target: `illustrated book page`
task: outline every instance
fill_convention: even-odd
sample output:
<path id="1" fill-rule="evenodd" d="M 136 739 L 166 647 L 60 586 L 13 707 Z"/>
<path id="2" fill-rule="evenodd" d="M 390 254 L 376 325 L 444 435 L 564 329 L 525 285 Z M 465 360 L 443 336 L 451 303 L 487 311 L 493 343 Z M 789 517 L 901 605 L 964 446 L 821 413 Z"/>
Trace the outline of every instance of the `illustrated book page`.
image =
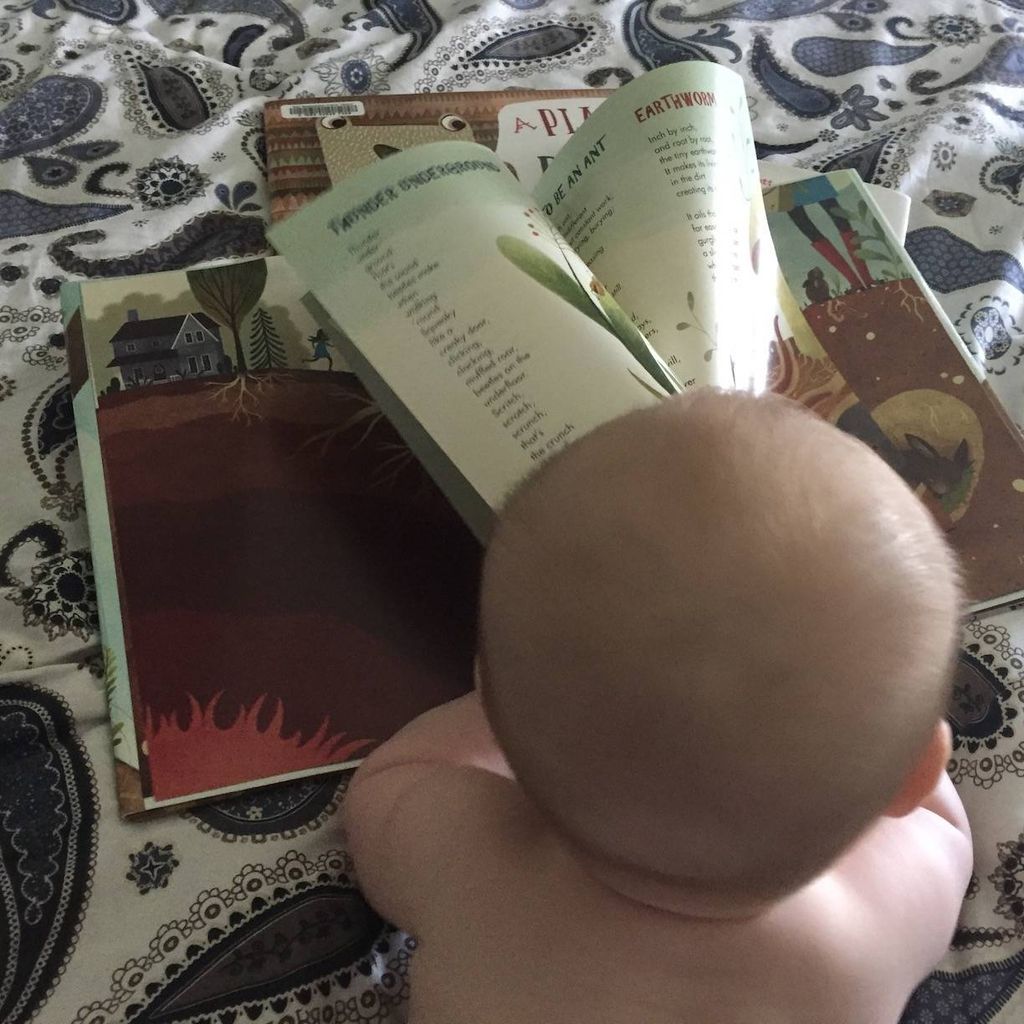
<path id="1" fill-rule="evenodd" d="M 333 343 L 300 303 L 301 288 L 286 260 L 276 257 L 208 268 L 65 286 L 64 297 L 88 515 L 96 577 L 121 809 L 131 814 L 351 765 L 418 714 L 471 688 L 478 545 L 346 366 Z"/>

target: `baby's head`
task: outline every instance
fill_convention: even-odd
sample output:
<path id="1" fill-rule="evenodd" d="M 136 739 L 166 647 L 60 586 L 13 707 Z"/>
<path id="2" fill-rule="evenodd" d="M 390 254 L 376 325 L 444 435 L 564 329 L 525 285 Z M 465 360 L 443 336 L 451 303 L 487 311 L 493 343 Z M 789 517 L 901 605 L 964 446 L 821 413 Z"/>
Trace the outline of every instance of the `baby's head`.
<path id="1" fill-rule="evenodd" d="M 623 417 L 594 431 L 548 463 L 509 500 L 487 552 L 481 598 L 482 690 L 490 721 L 522 786 L 570 839 L 592 859 L 669 884 L 759 900 L 789 892 L 821 871 L 878 815 L 908 811 L 934 782 L 943 757 L 936 735 L 946 702 L 961 600 L 955 560 L 929 514 L 900 478 L 867 447 L 784 399 L 702 391 Z"/>

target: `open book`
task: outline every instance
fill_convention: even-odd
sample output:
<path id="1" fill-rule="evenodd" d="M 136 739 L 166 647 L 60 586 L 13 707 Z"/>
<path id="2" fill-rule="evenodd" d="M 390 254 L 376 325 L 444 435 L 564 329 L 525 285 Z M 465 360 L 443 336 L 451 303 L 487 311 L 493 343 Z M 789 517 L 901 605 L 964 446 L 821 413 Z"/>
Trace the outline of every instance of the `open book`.
<path id="1" fill-rule="evenodd" d="M 1024 590 L 1024 557 L 1017 551 L 1024 521 L 1024 448 L 949 323 L 856 175 L 842 171 L 776 187 L 762 198 L 742 80 L 718 65 L 690 62 L 652 71 L 619 90 L 585 120 L 528 193 L 496 154 L 476 144 L 447 141 L 396 152 L 392 149 L 272 230 L 271 239 L 310 290 L 306 301 L 389 419 L 479 537 L 485 538 L 506 494 L 533 466 L 584 432 L 621 413 L 693 386 L 712 385 L 787 393 L 870 444 L 914 487 L 949 533 L 963 559 L 970 594 L 977 608 L 1013 599 Z"/>

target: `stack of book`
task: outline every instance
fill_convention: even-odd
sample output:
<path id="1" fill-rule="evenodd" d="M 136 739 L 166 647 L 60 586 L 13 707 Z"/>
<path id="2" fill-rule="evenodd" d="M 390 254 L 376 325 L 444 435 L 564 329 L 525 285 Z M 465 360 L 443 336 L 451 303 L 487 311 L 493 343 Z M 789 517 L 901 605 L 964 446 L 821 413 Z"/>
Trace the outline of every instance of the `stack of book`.
<path id="1" fill-rule="evenodd" d="M 653 71 L 611 94 L 594 90 L 323 98 L 269 103 L 265 114 L 275 256 L 141 277 L 65 285 L 63 299 L 98 593 L 121 808 L 127 815 L 354 764 L 411 718 L 471 687 L 480 550 L 505 495 L 534 466 L 608 418 L 697 386 L 770 390 L 790 396 L 873 447 L 920 495 L 960 551 L 975 608 L 1005 603 L 1024 593 L 1024 569 L 1013 545 L 1024 522 L 1024 446 L 900 243 L 908 215 L 906 198 L 867 186 L 850 170 L 810 176 L 758 165 L 741 79 L 718 65 L 690 62 Z"/>

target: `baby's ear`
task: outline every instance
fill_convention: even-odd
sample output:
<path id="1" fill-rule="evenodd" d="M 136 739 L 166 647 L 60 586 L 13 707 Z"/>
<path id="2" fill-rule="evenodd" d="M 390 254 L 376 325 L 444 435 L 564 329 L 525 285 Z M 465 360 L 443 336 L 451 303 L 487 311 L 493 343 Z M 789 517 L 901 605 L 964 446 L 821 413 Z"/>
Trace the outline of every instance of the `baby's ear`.
<path id="1" fill-rule="evenodd" d="M 938 720 L 928 743 L 906 777 L 901 787 L 884 812 L 888 817 L 902 817 L 914 811 L 928 796 L 938 783 L 940 775 L 945 769 L 951 753 L 952 744 L 950 727 L 945 720 Z"/>

